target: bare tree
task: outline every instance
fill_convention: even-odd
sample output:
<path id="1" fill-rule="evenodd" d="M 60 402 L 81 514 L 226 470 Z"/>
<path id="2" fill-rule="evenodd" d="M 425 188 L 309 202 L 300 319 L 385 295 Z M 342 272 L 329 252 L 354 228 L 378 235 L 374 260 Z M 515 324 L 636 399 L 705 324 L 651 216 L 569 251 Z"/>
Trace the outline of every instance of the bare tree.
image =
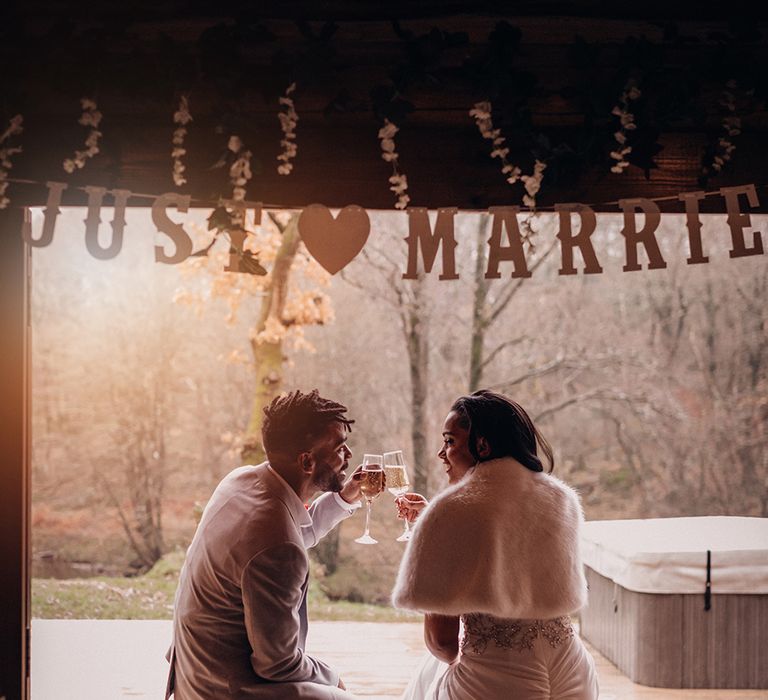
<path id="1" fill-rule="evenodd" d="M 430 312 L 425 277 L 421 273 L 416 280 L 403 280 L 401 265 L 382 247 L 377 247 L 373 253 L 366 249 L 362 254 L 374 275 L 362 280 L 344 274 L 345 281 L 364 292 L 368 298 L 383 301 L 396 312 L 402 337 L 407 354 L 410 385 L 411 433 L 413 456 L 413 487 L 417 492 L 428 493 L 428 462 L 427 436 L 429 430 L 427 409 L 429 398 L 429 352 Z"/>
<path id="2" fill-rule="evenodd" d="M 333 316 L 330 300 L 321 287 L 327 285 L 329 276 L 302 250 L 298 226 L 299 212 L 267 212 L 268 223 L 253 231 L 247 230 L 221 207 L 212 216 L 210 226 L 231 240 L 225 248 L 214 248 L 215 240 L 208 242 L 205 257 L 199 256 L 185 264 L 187 268 L 203 274 L 181 294 L 177 294 L 176 299 L 200 310 L 214 298 L 224 299 L 229 306 L 229 320 L 233 321 L 242 307 L 258 299 L 258 310 L 255 320 L 248 331 L 255 380 L 250 415 L 242 441 L 242 463 L 259 463 L 265 458 L 260 432 L 264 409 L 282 389 L 288 354 L 286 344 L 291 339 L 299 345 L 307 345 L 303 335 L 305 327 L 324 324 Z M 239 272 L 228 269 L 232 254 L 239 257 L 243 263 Z"/>
<path id="3" fill-rule="evenodd" d="M 108 408 L 111 420 L 111 440 L 106 450 L 94 464 L 94 474 L 106 497 L 116 511 L 127 540 L 136 556 L 135 565 L 137 569 L 149 569 L 166 551 L 163 527 L 163 506 L 167 479 L 170 469 L 167 441 L 167 434 L 174 420 L 173 360 L 181 341 L 170 319 L 157 319 L 144 329 L 150 331 L 141 343 L 134 342 L 128 331 L 113 357 L 114 364 L 110 379 Z"/>
<path id="4" fill-rule="evenodd" d="M 519 333 L 510 338 L 505 336 L 489 349 L 487 340 L 493 327 L 519 295 L 522 289 L 526 278 L 513 278 L 504 283 L 495 294 L 486 278 L 488 233 L 490 216 L 482 213 L 478 218 L 476 240 L 472 320 L 470 342 L 470 362 L 468 388 L 469 392 L 477 390 L 482 384 L 486 371 L 493 361 L 505 350 L 525 342 L 530 337 L 525 333 Z M 550 256 L 556 245 L 555 240 L 545 244 L 543 250 L 535 256 L 528 267 L 532 275 Z"/>

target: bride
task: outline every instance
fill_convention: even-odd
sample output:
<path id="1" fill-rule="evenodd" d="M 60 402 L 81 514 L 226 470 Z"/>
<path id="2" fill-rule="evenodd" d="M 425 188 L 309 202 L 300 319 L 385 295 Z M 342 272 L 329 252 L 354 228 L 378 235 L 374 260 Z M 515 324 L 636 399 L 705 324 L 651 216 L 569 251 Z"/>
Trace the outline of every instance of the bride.
<path id="1" fill-rule="evenodd" d="M 401 564 L 392 600 L 397 607 L 424 612 L 425 641 L 432 656 L 426 659 L 404 693 L 404 700 L 597 700 L 598 686 L 594 663 L 567 617 L 586 605 L 587 591 L 579 550 L 579 527 L 583 517 L 577 494 L 563 482 L 545 472 L 536 447 L 538 443 L 552 471 L 552 451 L 523 409 L 505 396 L 484 390 L 456 400 L 443 426 L 443 446 L 438 454 L 446 468 L 450 486 L 430 504 L 419 494 L 409 494 L 397 500 L 401 516 L 418 521 Z"/>

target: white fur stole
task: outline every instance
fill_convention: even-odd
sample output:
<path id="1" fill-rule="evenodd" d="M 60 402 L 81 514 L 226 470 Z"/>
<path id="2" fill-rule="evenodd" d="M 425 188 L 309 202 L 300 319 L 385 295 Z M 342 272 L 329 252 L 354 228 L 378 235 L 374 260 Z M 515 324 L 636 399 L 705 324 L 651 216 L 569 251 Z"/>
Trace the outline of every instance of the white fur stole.
<path id="1" fill-rule="evenodd" d="M 572 488 L 549 474 L 532 472 L 510 457 L 481 463 L 460 482 L 441 493 L 421 514 L 402 560 L 393 594 L 395 607 L 449 615 L 478 612 L 505 618 L 528 619 L 548 619 L 575 612 L 586 604 L 587 590 L 579 548 L 579 529 L 583 516 L 578 496 Z"/>

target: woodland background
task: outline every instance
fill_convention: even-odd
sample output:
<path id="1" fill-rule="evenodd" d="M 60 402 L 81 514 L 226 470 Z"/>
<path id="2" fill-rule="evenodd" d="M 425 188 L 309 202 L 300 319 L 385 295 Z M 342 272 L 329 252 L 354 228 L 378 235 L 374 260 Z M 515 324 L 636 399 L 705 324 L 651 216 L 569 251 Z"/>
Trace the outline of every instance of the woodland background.
<path id="1" fill-rule="evenodd" d="M 702 215 L 708 264 L 687 266 L 687 239 L 682 215 L 664 214 L 658 234 L 668 269 L 625 273 L 620 215 L 600 214 L 594 241 L 604 274 L 560 277 L 553 215 L 540 214 L 529 260 L 532 278 L 513 281 L 502 264 L 502 280 L 483 280 L 485 243 L 491 231 L 486 214 L 460 213 L 457 219 L 459 281 L 439 281 L 437 272 L 415 281 L 404 281 L 406 214 L 372 211 L 372 233 L 364 253 L 332 280 L 310 259 L 296 239 L 292 257 L 279 257 L 292 232 L 290 213 L 273 213 L 251 241 L 270 275 L 222 273 L 228 250 L 217 243 L 209 255 L 175 267 L 153 263 L 154 232 L 148 210 L 130 209 L 124 250 L 111 262 L 92 259 L 83 244 L 85 210 L 67 207 L 60 216 L 53 245 L 32 252 L 33 572 L 36 577 L 135 576 L 189 543 L 200 511 L 219 479 L 242 462 L 242 447 L 257 430 L 251 419 L 274 389 L 313 388 L 348 405 L 355 422 L 349 443 L 356 461 L 365 453 L 403 448 L 419 488 L 432 495 L 445 485 L 438 452 L 442 420 L 455 396 L 485 386 L 506 392 L 527 408 L 555 449 L 555 473 L 580 490 L 588 519 L 728 514 L 768 517 L 768 309 L 768 270 L 764 256 L 729 260 L 730 235 L 723 215 Z M 365 548 L 351 542 L 364 528 L 361 515 L 349 519 L 313 553 L 321 587 L 329 599 L 386 603 L 402 551 L 392 499 L 387 493 L 375 502 L 373 529 L 381 545 Z M 204 244 L 209 210 L 188 213 L 187 226 Z M 755 230 L 767 231 L 768 216 L 752 216 Z M 279 290 L 275 262 L 281 259 L 287 273 Z"/>

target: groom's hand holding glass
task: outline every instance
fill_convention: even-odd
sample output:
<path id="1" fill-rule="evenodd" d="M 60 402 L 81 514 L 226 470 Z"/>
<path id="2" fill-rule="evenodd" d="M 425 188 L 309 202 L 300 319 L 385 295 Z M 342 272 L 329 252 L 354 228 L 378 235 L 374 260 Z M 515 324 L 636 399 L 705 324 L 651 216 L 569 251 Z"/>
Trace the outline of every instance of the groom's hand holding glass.
<path id="1" fill-rule="evenodd" d="M 364 477 L 363 470 L 363 466 L 361 463 L 346 480 L 339 494 L 346 502 L 351 504 L 361 500 L 362 496 L 361 487 Z"/>
<path id="2" fill-rule="evenodd" d="M 382 455 L 372 454 L 365 454 L 361 468 L 360 492 L 365 498 L 366 511 L 365 528 L 363 535 L 354 540 L 357 544 L 376 544 L 379 542 L 370 536 L 370 531 L 371 504 L 373 499 L 383 492 L 386 487 L 386 480 L 383 465 Z"/>

